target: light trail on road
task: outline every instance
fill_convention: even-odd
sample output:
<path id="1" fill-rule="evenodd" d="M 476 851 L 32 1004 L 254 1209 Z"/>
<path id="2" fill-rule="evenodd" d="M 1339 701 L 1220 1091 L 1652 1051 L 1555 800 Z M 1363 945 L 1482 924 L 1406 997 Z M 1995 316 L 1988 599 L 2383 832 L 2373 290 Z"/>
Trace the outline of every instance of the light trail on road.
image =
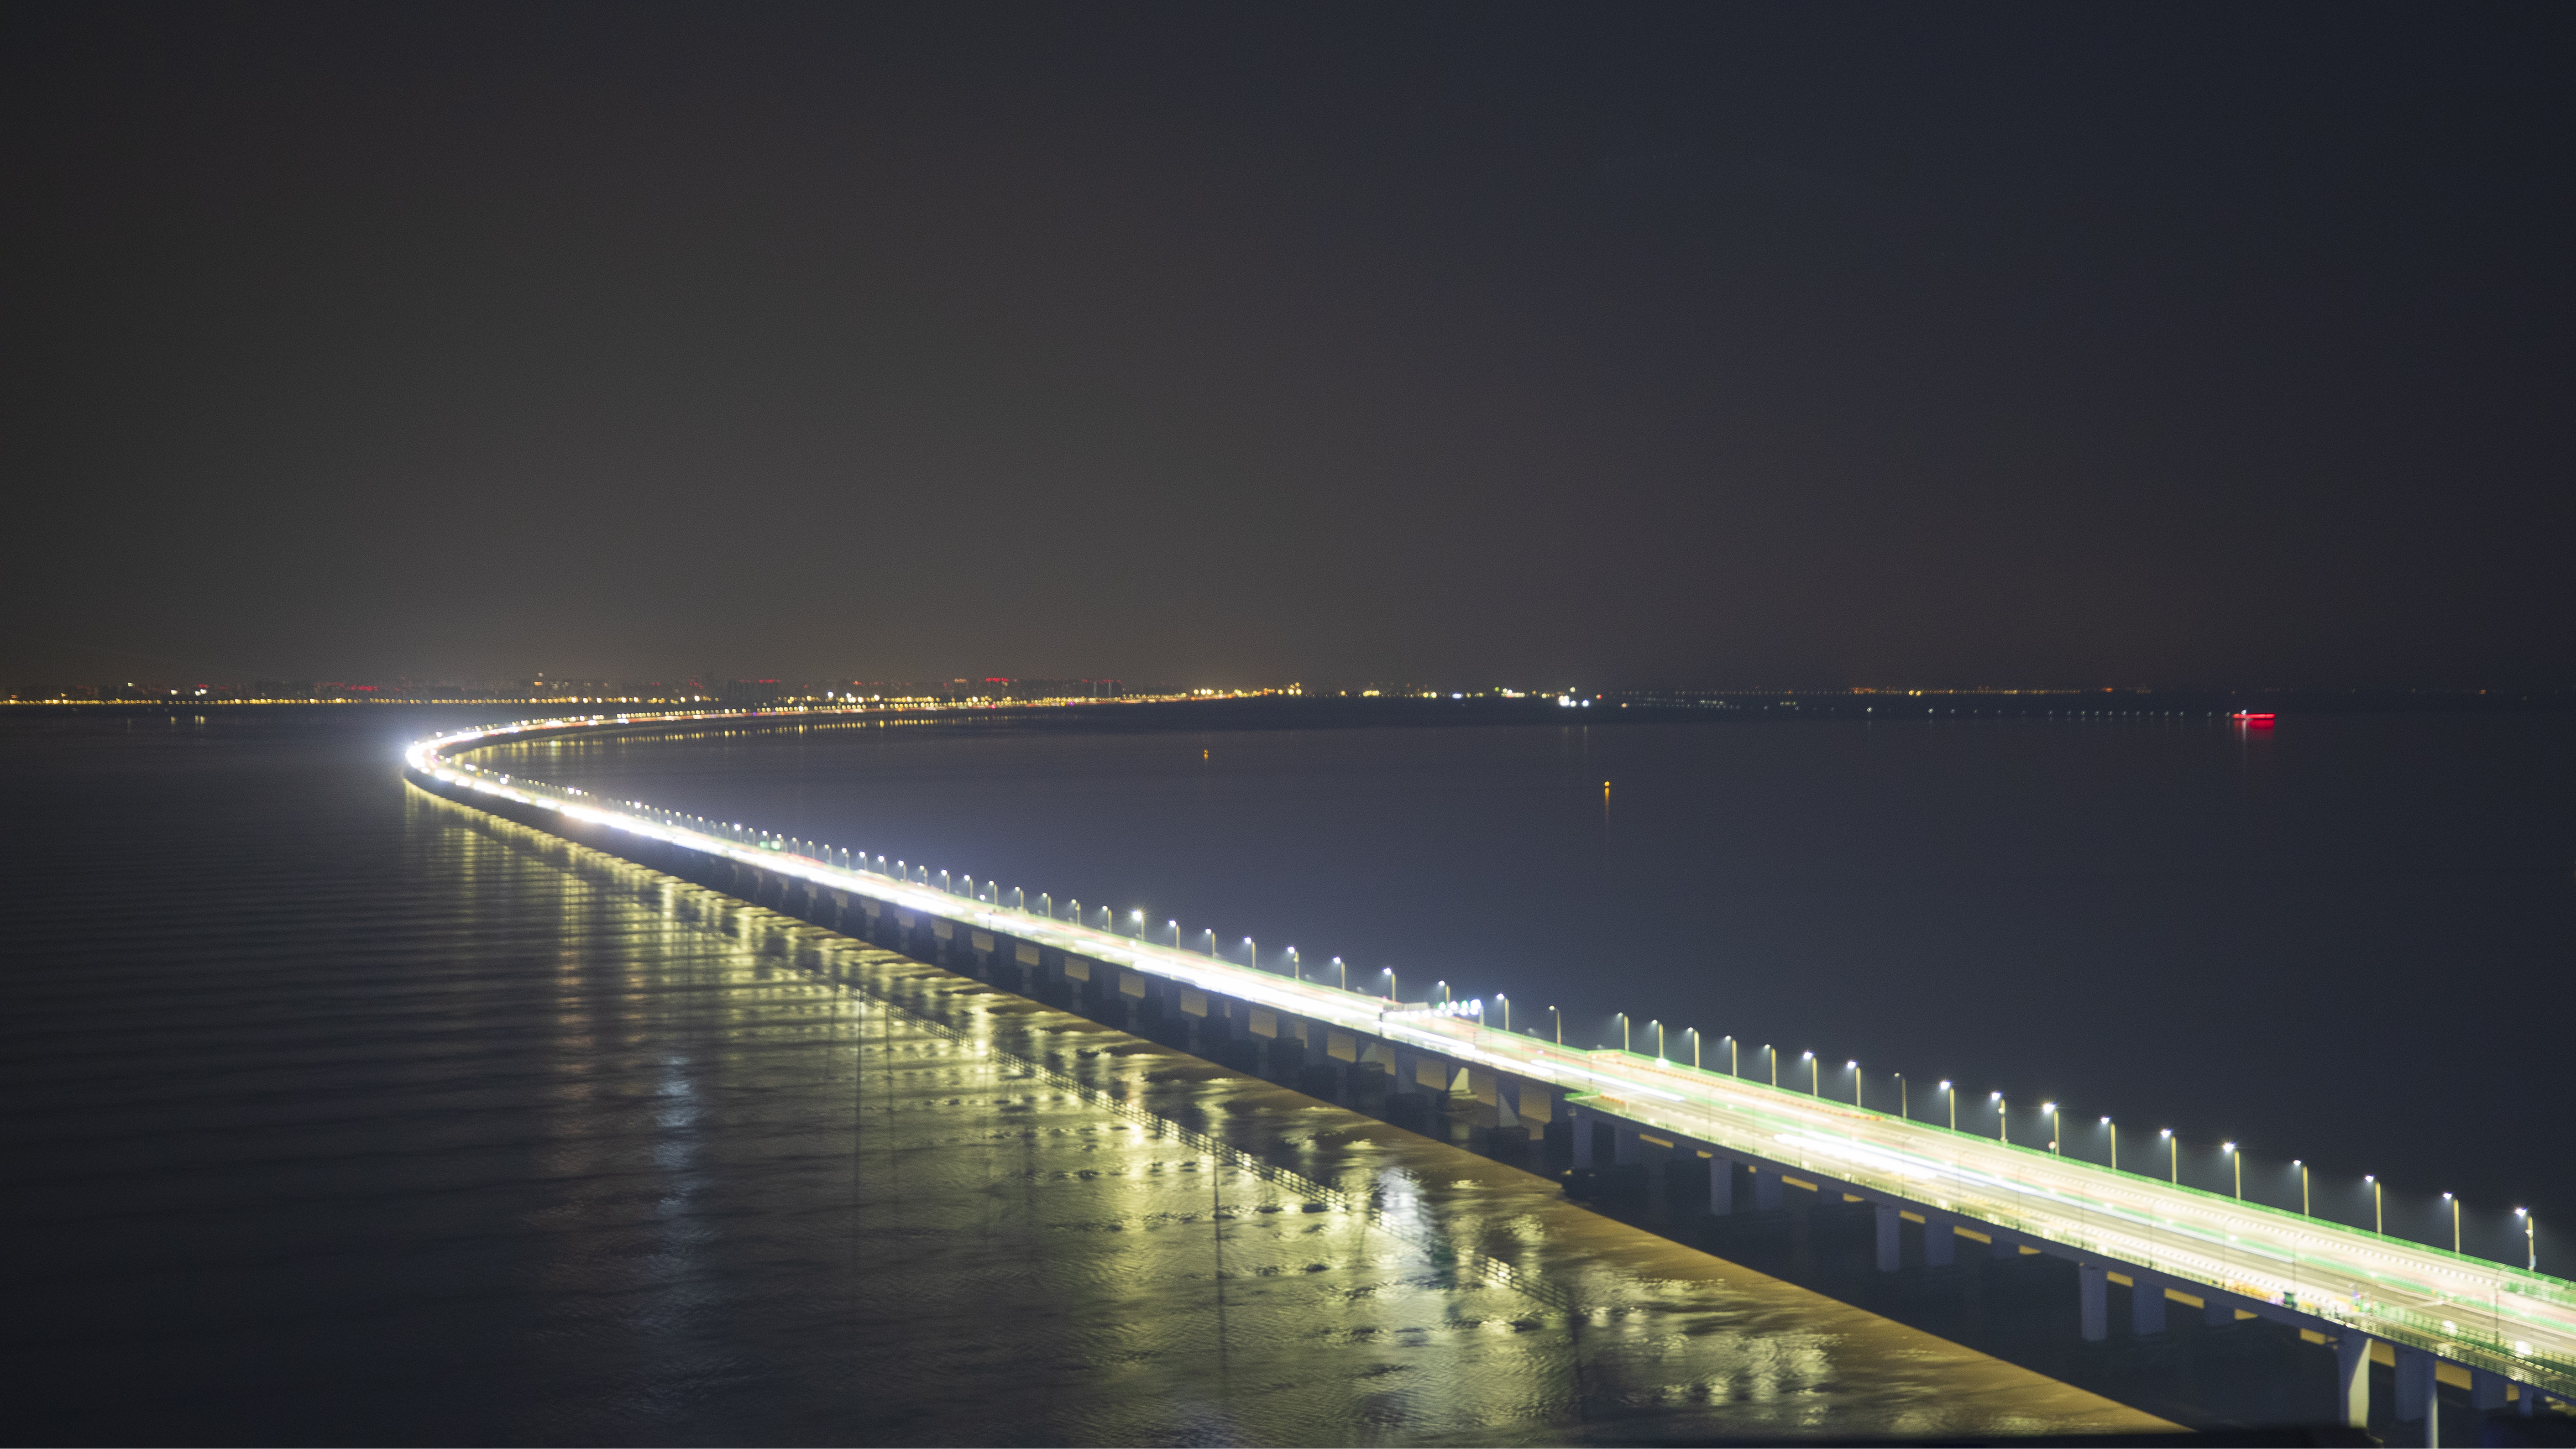
<path id="1" fill-rule="evenodd" d="M 420 740 L 406 749 L 406 765 L 424 779 L 655 840 L 1120 967 L 1560 1088 L 1591 1108 L 1659 1133 L 1798 1167 L 2018 1235 L 2291 1310 L 2576 1398 L 2576 1282 L 2188 1187 L 1636 1053 L 1570 1048 L 1464 1017 L 1278 974 L 876 871 L 788 851 L 784 837 L 483 769 L 447 755 L 551 731 L 736 721 L 789 723 L 891 713 L 879 705 L 582 716 L 493 726 Z"/>

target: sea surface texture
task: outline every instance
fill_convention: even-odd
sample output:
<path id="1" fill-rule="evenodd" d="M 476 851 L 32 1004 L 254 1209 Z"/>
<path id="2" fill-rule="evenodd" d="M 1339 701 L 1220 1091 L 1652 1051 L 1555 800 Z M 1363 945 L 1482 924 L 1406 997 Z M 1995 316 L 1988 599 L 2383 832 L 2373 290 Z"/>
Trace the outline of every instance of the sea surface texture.
<path id="1" fill-rule="evenodd" d="M 1571 1207 L 1542 1180 L 407 789 L 395 769 L 399 741 L 466 716 L 360 709 L 268 716 L 19 718 L 0 727 L 9 1010 L 0 1021 L 0 1158 L 7 1172 L 9 1435 L 14 1441 L 248 1443 L 1313 1443 L 2046 1433 L 2156 1426 L 2147 1416 Z M 1052 763 L 1065 743 L 954 738 L 897 756 L 704 751 L 705 740 L 630 747 L 697 809 L 895 793 L 917 814 L 835 821 L 888 841 L 934 817 L 954 835 L 925 845 L 1136 880 L 1168 859 L 1110 860 L 1128 825 L 998 813 L 1014 782 L 1066 779 L 1058 806 L 1129 796 L 1138 830 L 1199 777 L 1087 780 Z M 1318 785 L 1349 833 L 1339 844 L 1432 903 L 1463 899 L 1359 778 Z M 1528 901 L 1515 919 L 1546 942 L 1549 906 Z M 1411 739 L 1394 742 L 1380 782 L 1407 774 Z"/>

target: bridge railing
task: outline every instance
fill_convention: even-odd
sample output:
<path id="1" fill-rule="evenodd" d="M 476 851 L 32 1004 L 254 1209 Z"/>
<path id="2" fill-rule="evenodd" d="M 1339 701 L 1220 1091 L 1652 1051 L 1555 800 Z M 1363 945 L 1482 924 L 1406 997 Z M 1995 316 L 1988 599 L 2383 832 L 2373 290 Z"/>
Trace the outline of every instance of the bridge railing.
<path id="1" fill-rule="evenodd" d="M 1575 1050 L 1457 1016 L 1390 1011 L 1383 999 L 1187 952 L 1055 916 L 985 895 L 967 876 L 934 884 L 928 868 L 630 801 L 448 758 L 445 753 L 548 731 L 875 714 L 867 705 L 602 715 L 507 725 L 419 742 L 406 755 L 413 770 L 449 785 L 533 804 L 727 858 L 772 868 L 984 929 L 1004 932 L 1552 1084 L 1642 1127 L 1797 1166 L 1968 1220 L 2314 1316 L 2576 1397 L 2576 1283 L 2102 1166 L 1632 1052 Z M 2379 1291 L 2336 1293 L 2326 1279 L 2357 1286 L 2366 1277 Z"/>

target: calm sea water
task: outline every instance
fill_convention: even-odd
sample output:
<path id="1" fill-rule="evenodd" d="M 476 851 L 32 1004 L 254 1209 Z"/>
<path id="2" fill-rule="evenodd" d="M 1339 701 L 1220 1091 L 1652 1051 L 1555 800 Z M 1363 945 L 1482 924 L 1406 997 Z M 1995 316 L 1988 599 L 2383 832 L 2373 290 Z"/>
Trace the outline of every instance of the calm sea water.
<path id="1" fill-rule="evenodd" d="M 443 718 L 376 710 L 237 717 L 13 718 L 0 726 L 9 1011 L 0 1021 L 10 1438 L 30 1442 L 1545 1442 L 1661 1435 L 1920 1434 L 2142 1427 L 2142 1415 L 1567 1206 L 1547 1183 L 409 791 L 393 749 Z M 1733 878 L 1751 817 L 1703 822 L 1697 865 L 1639 872 L 1629 837 L 1685 797 L 1594 814 L 1588 778 L 1629 747 L 1681 762 L 1754 747 L 1748 734 L 1631 739 L 1489 736 L 831 740 L 634 745 L 555 763 L 652 780 L 654 797 L 790 824 L 1265 931 L 1312 928 L 1484 982 L 1571 982 L 1687 990 L 1715 961 L 1727 900 L 1766 894 Z M 1763 1009 L 1859 1024 L 1900 1005 L 1811 976 L 1776 982 Z M 1548 1291 L 1522 1293 L 1483 1269 L 1508 1261 Z"/>
<path id="2" fill-rule="evenodd" d="M 534 747 L 513 753 L 535 773 L 1084 902 L 1242 959 L 1247 936 L 1272 967 L 1294 946 L 1307 974 L 1326 980 L 1337 954 L 1361 983 L 1391 965 L 1403 995 L 1509 996 L 1515 1024 L 1597 1044 L 1655 1044 L 1726 1061 L 1730 1033 L 1745 1073 L 1766 1076 L 1777 1045 L 1782 1080 L 1947 1121 L 1953 1079 L 1961 1128 L 1998 1130 L 1990 1092 L 2004 1092 L 2014 1141 L 2047 1142 L 2057 1102 L 2067 1151 L 2107 1160 L 2115 1119 L 2124 1167 L 2160 1166 L 2216 1191 L 2235 1187 L 2222 1143 L 2242 1143 L 2245 1194 L 2296 1209 L 2303 1159 L 2315 1211 L 2370 1224 L 2367 1173 L 2383 1179 L 2388 1229 L 2448 1246 L 2447 1192 L 2459 1193 L 2468 1248 L 2522 1262 L 2516 1205 L 2537 1211 L 2542 1267 L 2576 1272 L 2576 1161 L 2563 1150 L 2576 968 L 2576 717 L 2563 713 L 2294 716 L 2256 733 L 2219 720 L 1854 722 L 1142 734 L 855 729 Z"/>

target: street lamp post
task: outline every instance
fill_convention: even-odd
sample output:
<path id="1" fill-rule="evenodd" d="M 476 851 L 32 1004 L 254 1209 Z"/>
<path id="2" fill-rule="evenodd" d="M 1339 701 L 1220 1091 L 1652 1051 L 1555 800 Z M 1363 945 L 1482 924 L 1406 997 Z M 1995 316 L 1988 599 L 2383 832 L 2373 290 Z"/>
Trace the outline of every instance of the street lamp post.
<path id="1" fill-rule="evenodd" d="M 2384 1236 L 2384 1187 L 2374 1175 L 2365 1175 L 2365 1181 L 2373 1187 L 2374 1207 L 2374 1234 Z"/>
<path id="2" fill-rule="evenodd" d="M 1510 1005 L 1508 996 L 1497 992 L 1497 999 L 1502 1008 L 1502 1028 L 1507 1034 L 1510 1030 Z"/>
<path id="3" fill-rule="evenodd" d="M 2460 1203 L 2453 1193 L 2446 1192 L 2441 1196 L 2450 1204 L 2454 1231 L 2454 1252 L 2456 1256 L 2461 1250 Z"/>
<path id="4" fill-rule="evenodd" d="M 1247 949 L 1247 966 L 1251 969 L 1258 971 L 1257 948 L 1253 938 L 1248 936 L 1243 939 Z"/>
<path id="5" fill-rule="evenodd" d="M 2177 1186 L 2179 1182 L 2178 1167 L 2178 1141 L 2170 1129 L 2162 1129 L 2161 1136 L 2169 1143 L 2169 1165 L 2171 1182 Z"/>
<path id="6" fill-rule="evenodd" d="M 1949 1130 L 1956 1132 L 1956 1088 L 1952 1081 L 1945 1079 L 1939 1083 L 1938 1089 L 1947 1094 L 1948 1100 Z"/>
<path id="7" fill-rule="evenodd" d="M 2526 1232 L 2527 1270 L 2536 1271 L 2536 1218 L 2525 1209 L 2519 1207 L 2514 1210 L 2517 1217 L 2523 1220 Z"/>
<path id="8" fill-rule="evenodd" d="M 1624 1011 L 1616 1013 L 1622 1031 L 1622 1054 L 1629 1052 L 1631 1041 L 1630 1021 L 1628 1015 Z"/>
<path id="9" fill-rule="evenodd" d="M 1451 1001 L 1451 995 L 1448 985 L 1445 980 L 1439 980 L 1435 982 L 1441 993 L 1442 1006 L 1446 1007 Z"/>
<path id="10" fill-rule="evenodd" d="M 1562 1018 L 1561 1009 L 1552 1004 L 1548 1008 L 1552 1015 L 1554 1022 L 1554 1030 L 1555 1044 L 1562 1046 Z"/>
<path id="11" fill-rule="evenodd" d="M 2101 1123 L 2109 1130 L 2110 1154 L 2110 1167 L 2115 1173 L 2118 1169 L 2117 1124 L 2113 1119 L 2106 1115 L 2101 1118 Z"/>
<path id="12" fill-rule="evenodd" d="M 1854 1078 L 1855 1105 L 1856 1109 L 1863 1108 L 1863 1077 L 1857 1066 L 1856 1060 L 1847 1061 L 1847 1070 L 1851 1071 Z"/>
<path id="13" fill-rule="evenodd" d="M 1347 968 L 1342 958 L 1337 956 L 1331 959 L 1337 974 L 1337 985 L 1339 989 L 1347 990 Z"/>
<path id="14" fill-rule="evenodd" d="M 2242 1159 L 2237 1150 L 2237 1144 L 2227 1141 L 2223 1146 L 2223 1152 L 2229 1157 L 2234 1169 L 2234 1195 L 2238 1200 L 2242 1201 Z"/>
<path id="15" fill-rule="evenodd" d="M 1900 1087 L 1900 1117 L 1910 1121 L 1910 1089 L 1904 1074 L 1900 1072 L 1893 1074 Z"/>
<path id="16" fill-rule="evenodd" d="M 2062 1114 L 2054 1102 L 2043 1103 L 2043 1111 L 2051 1120 L 2051 1139 L 2049 1143 L 2049 1149 L 2052 1154 L 2062 1156 Z"/>
<path id="17" fill-rule="evenodd" d="M 1693 1046 L 1693 1060 L 1692 1064 L 1695 1071 L 1701 1069 L 1701 1033 L 1697 1027 L 1687 1028 Z"/>
<path id="18" fill-rule="evenodd" d="M 2302 1197 L 2302 1216 L 2311 1216 L 2309 1169 L 2302 1159 L 2293 1159 L 2293 1166 L 2299 1168 Z"/>
<path id="19" fill-rule="evenodd" d="M 1999 1091 L 1990 1093 L 1990 1098 L 1995 1104 L 1998 1112 L 1999 1134 L 1999 1141 L 2009 1146 L 2008 1123 L 2008 1104 L 2003 1094 Z"/>
<path id="20" fill-rule="evenodd" d="M 1812 1051 L 1803 1052 L 1801 1057 L 1809 1063 L 1811 1071 L 1811 1097 L 1820 1097 L 1820 1064 Z"/>
<path id="21" fill-rule="evenodd" d="M 1393 1002 L 1396 998 L 1397 982 L 1396 973 L 1392 967 L 1384 967 L 1381 974 L 1386 978 L 1387 994 L 1387 1000 Z"/>
<path id="22" fill-rule="evenodd" d="M 1770 1084 L 1774 1089 L 1778 1088 L 1779 1082 L 1778 1075 L 1779 1057 L 1778 1048 L 1769 1044 L 1765 1044 L 1763 1049 L 1768 1056 L 1770 1067 Z"/>
<path id="23" fill-rule="evenodd" d="M 1667 1054 L 1665 1047 L 1665 1028 L 1658 1018 L 1650 1023 L 1654 1027 L 1656 1035 L 1656 1058 L 1659 1063 L 1665 1062 Z"/>

